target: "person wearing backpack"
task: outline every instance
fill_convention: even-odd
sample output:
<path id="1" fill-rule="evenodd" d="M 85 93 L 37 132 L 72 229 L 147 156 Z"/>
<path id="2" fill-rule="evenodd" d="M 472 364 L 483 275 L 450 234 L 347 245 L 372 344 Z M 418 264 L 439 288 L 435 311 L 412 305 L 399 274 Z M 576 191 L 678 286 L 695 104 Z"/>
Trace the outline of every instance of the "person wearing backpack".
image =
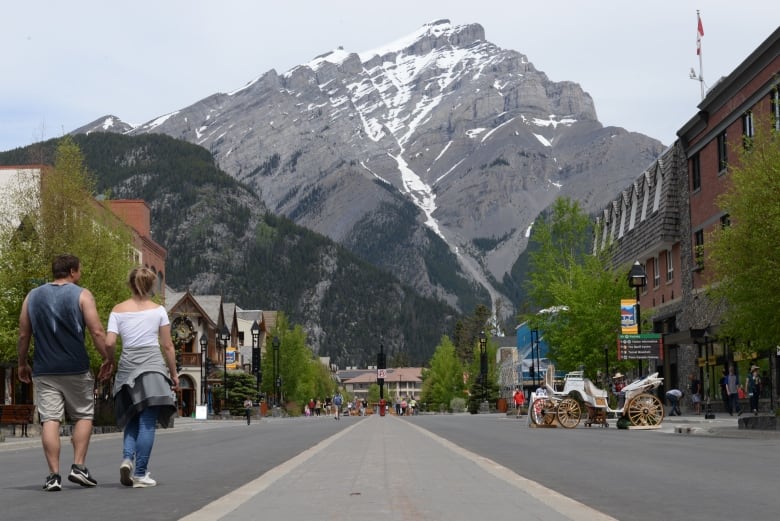
<path id="1" fill-rule="evenodd" d="M 343 397 L 339 390 L 337 392 L 333 399 L 333 403 L 335 407 L 335 410 L 334 419 L 339 420 L 340 418 L 340 410 L 343 403 Z"/>

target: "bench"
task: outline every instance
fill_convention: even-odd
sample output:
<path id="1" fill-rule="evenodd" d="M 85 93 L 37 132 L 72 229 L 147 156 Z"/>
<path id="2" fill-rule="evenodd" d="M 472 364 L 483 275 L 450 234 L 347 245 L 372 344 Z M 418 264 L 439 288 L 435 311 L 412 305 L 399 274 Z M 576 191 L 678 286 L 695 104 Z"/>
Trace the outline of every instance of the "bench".
<path id="1" fill-rule="evenodd" d="M 15 425 L 21 425 L 21 436 L 27 437 L 27 426 L 32 423 L 35 409 L 35 405 L 29 404 L 13 404 L 9 405 L 0 405 L 0 425 L 13 425 L 13 435 L 16 436 Z"/>

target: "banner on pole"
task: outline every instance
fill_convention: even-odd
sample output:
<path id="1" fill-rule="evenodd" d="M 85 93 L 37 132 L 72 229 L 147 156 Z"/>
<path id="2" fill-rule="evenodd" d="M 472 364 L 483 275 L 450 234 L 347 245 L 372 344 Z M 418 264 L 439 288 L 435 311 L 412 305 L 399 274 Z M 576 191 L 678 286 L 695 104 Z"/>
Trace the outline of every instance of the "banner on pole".
<path id="1" fill-rule="evenodd" d="M 636 301 L 631 299 L 621 299 L 621 334 L 636 334 L 639 332 L 636 317 Z"/>

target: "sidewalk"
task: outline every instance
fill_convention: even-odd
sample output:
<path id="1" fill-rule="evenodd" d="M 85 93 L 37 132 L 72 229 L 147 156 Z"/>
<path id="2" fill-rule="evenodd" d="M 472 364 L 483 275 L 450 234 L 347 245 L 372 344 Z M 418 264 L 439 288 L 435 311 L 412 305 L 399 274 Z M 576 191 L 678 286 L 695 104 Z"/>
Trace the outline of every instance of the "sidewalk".
<path id="1" fill-rule="evenodd" d="M 522 511 L 524 518 L 542 521 L 614 521 L 614 519 L 518 475 L 496 463 L 463 449 L 404 420 L 390 416 L 384 418 L 374 415 L 360 421 L 263 475 L 232 493 L 183 518 L 184 521 L 255 521 L 261 511 L 263 519 L 278 519 L 287 521 L 334 520 L 349 519 L 441 521 L 471 521 L 489 516 L 491 521 L 516 520 Z"/>

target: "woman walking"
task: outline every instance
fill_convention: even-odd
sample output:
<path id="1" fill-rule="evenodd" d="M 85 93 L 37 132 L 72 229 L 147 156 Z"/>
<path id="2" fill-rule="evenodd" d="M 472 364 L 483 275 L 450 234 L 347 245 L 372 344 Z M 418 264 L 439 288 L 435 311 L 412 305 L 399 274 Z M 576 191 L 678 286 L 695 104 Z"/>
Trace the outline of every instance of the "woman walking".
<path id="1" fill-rule="evenodd" d="M 156 486 L 156 481 L 149 476 L 148 464 L 155 438 L 155 429 L 158 421 L 163 428 L 171 427 L 176 408 L 173 390 L 177 390 L 179 384 L 168 316 L 164 308 L 150 300 L 156 279 L 155 273 L 147 268 L 135 268 L 129 274 L 128 283 L 132 293 L 131 298 L 116 305 L 109 316 L 106 344 L 113 349 L 119 336 L 122 340 L 122 350 L 114 386 L 115 412 L 117 425 L 124 429 L 123 444 L 123 458 L 120 468 L 120 482 L 124 485 L 139 488 Z"/>

